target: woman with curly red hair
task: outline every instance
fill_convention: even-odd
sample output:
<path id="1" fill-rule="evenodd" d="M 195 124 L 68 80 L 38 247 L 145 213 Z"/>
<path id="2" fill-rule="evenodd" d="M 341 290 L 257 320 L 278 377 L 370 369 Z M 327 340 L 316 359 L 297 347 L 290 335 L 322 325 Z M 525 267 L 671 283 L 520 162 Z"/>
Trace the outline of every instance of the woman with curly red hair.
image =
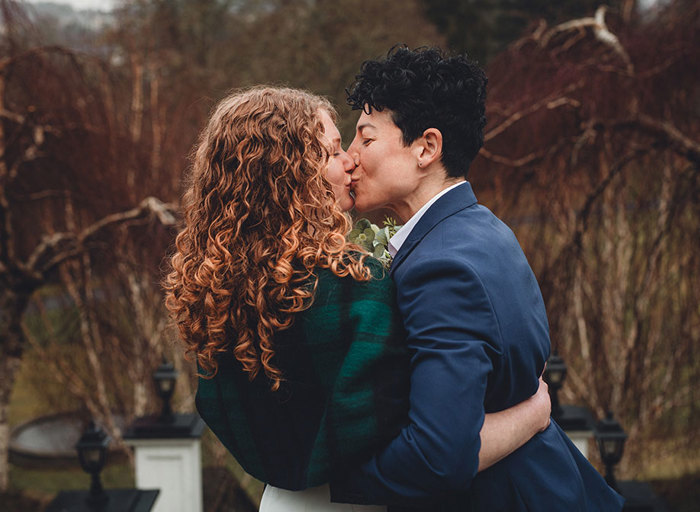
<path id="1" fill-rule="evenodd" d="M 294 510 L 297 502 L 307 510 L 385 510 L 381 508 L 330 503 L 327 482 L 346 468 L 359 463 L 394 437 L 408 420 L 409 355 L 403 343 L 403 329 L 395 307 L 394 287 L 380 263 L 344 238 L 351 227 L 345 211 L 353 206 L 348 184 L 354 164 L 341 147 L 333 108 L 327 100 L 303 91 L 270 87 L 258 87 L 229 95 L 218 104 L 199 140 L 185 198 L 185 227 L 177 237 L 172 269 L 165 283 L 167 305 L 180 330 L 188 354 L 196 360 L 200 374 L 196 403 L 202 418 L 247 472 L 268 485 L 260 510 Z M 548 403 L 540 392 L 535 400 L 487 417 L 482 432 L 503 432 L 517 420 L 518 428 L 503 441 L 487 443 L 494 462 L 539 431 L 549 416 Z"/>

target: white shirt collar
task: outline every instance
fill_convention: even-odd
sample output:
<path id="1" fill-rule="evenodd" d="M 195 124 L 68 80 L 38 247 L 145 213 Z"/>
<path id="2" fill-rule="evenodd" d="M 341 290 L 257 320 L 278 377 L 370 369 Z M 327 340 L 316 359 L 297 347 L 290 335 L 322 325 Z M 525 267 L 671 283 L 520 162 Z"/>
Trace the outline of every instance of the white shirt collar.
<path id="1" fill-rule="evenodd" d="M 389 240 L 388 250 L 392 258 L 395 257 L 401 247 L 408 237 L 415 226 L 428 209 L 441 197 L 449 191 L 466 182 L 465 181 L 461 181 L 441 191 L 434 196 L 417 211 Z"/>

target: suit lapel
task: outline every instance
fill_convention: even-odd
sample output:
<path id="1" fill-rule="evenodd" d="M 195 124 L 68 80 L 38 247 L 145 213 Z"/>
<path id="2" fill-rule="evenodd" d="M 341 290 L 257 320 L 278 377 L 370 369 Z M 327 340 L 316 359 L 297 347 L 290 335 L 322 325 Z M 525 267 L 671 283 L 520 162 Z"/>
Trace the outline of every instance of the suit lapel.
<path id="1" fill-rule="evenodd" d="M 393 275 L 396 269 L 406 258 L 424 237 L 439 223 L 444 219 L 463 209 L 478 203 L 469 182 L 465 183 L 451 190 L 437 200 L 424 214 L 420 219 L 411 232 L 392 261 L 389 275 Z"/>

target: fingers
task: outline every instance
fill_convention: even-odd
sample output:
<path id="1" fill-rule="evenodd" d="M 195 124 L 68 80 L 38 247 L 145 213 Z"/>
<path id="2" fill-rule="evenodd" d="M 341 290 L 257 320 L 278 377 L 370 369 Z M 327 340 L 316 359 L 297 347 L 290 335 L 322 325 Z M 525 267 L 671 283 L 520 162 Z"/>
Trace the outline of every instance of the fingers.
<path id="1" fill-rule="evenodd" d="M 545 414 L 543 418 L 543 425 L 541 431 L 545 430 L 549 427 L 551 420 L 551 400 L 548 391 L 548 386 L 546 382 L 540 377 L 539 384 L 537 394 L 543 402 L 543 405 Z"/>

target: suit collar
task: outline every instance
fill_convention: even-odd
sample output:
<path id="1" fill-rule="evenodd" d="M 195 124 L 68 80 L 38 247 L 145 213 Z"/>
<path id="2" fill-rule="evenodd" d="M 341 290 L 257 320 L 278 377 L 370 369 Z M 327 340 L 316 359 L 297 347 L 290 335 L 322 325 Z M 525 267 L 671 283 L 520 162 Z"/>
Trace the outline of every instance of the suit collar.
<path id="1" fill-rule="evenodd" d="M 429 231 L 444 219 L 463 209 L 478 203 L 469 182 L 465 182 L 446 193 L 435 202 L 423 215 L 418 222 L 413 228 L 411 232 L 392 261 L 390 272 L 391 275 L 419 242 L 426 236 Z"/>

